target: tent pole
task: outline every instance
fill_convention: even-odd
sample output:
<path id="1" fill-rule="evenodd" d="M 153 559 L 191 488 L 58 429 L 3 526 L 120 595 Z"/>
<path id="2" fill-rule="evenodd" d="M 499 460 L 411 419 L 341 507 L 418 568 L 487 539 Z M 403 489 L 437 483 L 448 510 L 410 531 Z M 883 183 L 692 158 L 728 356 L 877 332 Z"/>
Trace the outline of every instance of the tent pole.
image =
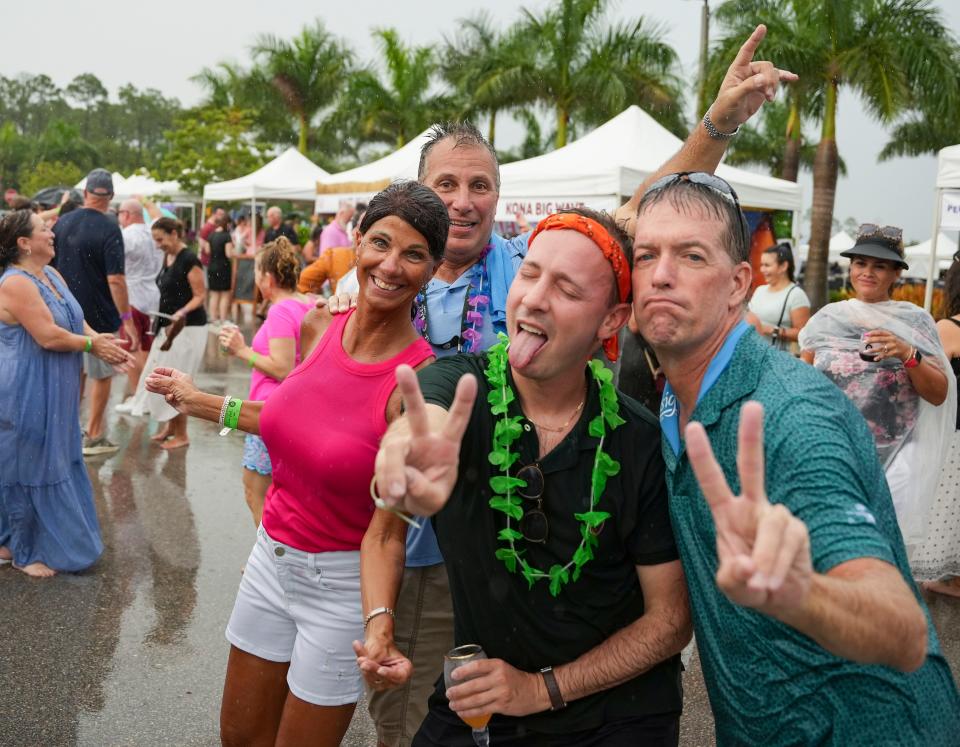
<path id="1" fill-rule="evenodd" d="M 250 218 L 251 236 L 251 243 L 255 253 L 258 248 L 257 245 L 257 235 L 258 233 L 256 223 L 256 207 L 255 188 L 251 186 L 251 214 Z"/>
<path id="2" fill-rule="evenodd" d="M 934 207 L 933 230 L 931 238 L 930 261 L 924 299 L 924 308 L 928 313 L 931 312 L 934 286 L 935 281 L 939 273 L 939 266 L 937 258 L 937 242 L 940 226 L 940 212 L 942 197 L 942 188 L 935 188 L 934 198 Z"/>

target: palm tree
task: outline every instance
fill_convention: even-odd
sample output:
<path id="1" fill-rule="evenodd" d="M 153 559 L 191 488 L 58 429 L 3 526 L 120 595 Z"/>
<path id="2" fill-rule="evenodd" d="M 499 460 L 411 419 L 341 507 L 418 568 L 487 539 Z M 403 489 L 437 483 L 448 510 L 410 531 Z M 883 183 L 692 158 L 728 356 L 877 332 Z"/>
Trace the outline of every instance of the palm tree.
<path id="1" fill-rule="evenodd" d="M 295 119 L 298 133 L 298 149 L 306 154 L 310 128 L 314 117 L 324 109 L 332 106 L 349 79 L 353 61 L 353 53 L 343 42 L 326 30 L 321 21 L 317 20 L 313 25 L 304 27 L 300 34 L 290 42 L 268 34 L 260 35 L 251 50 L 259 68 L 254 74 L 259 73 L 276 94 L 289 114 Z"/>
<path id="2" fill-rule="evenodd" d="M 588 126 L 601 123 L 631 104 L 638 104 L 673 132 L 682 135 L 687 132 L 682 113 L 682 98 L 675 51 L 663 40 L 663 29 L 642 19 L 611 25 L 604 21 L 605 0 L 561 0 L 539 16 L 524 8 L 520 26 L 529 46 L 535 52 L 532 62 L 525 67 L 526 88 L 535 100 L 554 111 L 556 126 L 556 147 L 567 144 L 570 125 L 575 122 Z"/>
<path id="3" fill-rule="evenodd" d="M 830 29 L 830 34 L 823 34 L 817 50 L 819 75 L 816 84 L 823 94 L 823 110 L 821 135 L 814 162 L 814 189 L 810 241 L 805 287 L 815 310 L 827 302 L 827 263 L 839 162 L 836 138 L 836 118 L 840 89 L 847 86 L 857 92 L 869 112 L 885 123 L 914 106 L 917 92 L 932 90 L 945 81 L 953 80 L 942 93 L 956 96 L 954 61 L 956 42 L 942 22 L 939 11 L 926 0 L 858 0 L 806 2 L 796 1 L 800 23 L 810 29 Z"/>
<path id="4" fill-rule="evenodd" d="M 792 170 L 790 181 L 795 181 L 799 167 L 810 171 L 813 167 L 816 145 L 808 141 L 801 133 L 799 138 L 792 138 L 790 119 L 798 116 L 793 103 L 787 100 L 765 104 L 761 110 L 756 125 L 744 125 L 727 150 L 725 162 L 733 166 L 753 165 L 767 168 L 772 175 L 786 179 L 788 170 Z M 846 167 L 841 157 L 839 164 L 839 174 L 846 176 Z M 787 164 L 787 159 L 793 159 L 791 165 Z"/>
<path id="5" fill-rule="evenodd" d="M 780 156 L 775 158 L 778 167 L 770 171 L 780 178 L 796 182 L 801 165 L 810 167 L 813 163 L 804 163 L 803 125 L 805 120 L 818 116 L 822 98 L 816 94 L 813 84 L 816 60 L 812 52 L 820 42 L 822 30 L 805 27 L 799 24 L 792 0 L 727 0 L 714 10 L 714 18 L 723 32 L 714 44 L 709 57 L 706 90 L 717 91 L 731 61 L 758 23 L 764 23 L 769 30 L 760 50 L 761 57 L 774 61 L 778 66 L 799 73 L 800 80 L 786 87 L 784 113 L 762 114 L 764 131 L 769 130 L 769 148 L 775 149 L 778 136 L 771 128 L 776 124 L 784 127 L 779 136 Z M 744 149 L 746 144 L 734 142 L 730 150 Z"/>
<path id="6" fill-rule="evenodd" d="M 841 166 L 836 140 L 836 115 L 840 90 L 848 87 L 859 94 L 868 111 L 883 123 L 914 110 L 920 101 L 936 101 L 939 112 L 959 96 L 956 72 L 956 41 L 943 25 L 939 11 L 931 7 L 931 0 L 730 0 L 717 8 L 716 16 L 727 33 L 714 48 L 713 76 L 722 75 L 719 60 L 732 58 L 732 52 L 758 21 L 769 26 L 762 50 L 764 56 L 801 75 L 800 85 L 792 84 L 787 93 L 788 110 L 781 177 L 795 179 L 800 163 L 803 119 L 817 118 L 822 127 L 813 162 L 814 185 L 810 245 L 804 286 L 815 310 L 827 301 L 827 262 L 837 179 Z"/>
<path id="7" fill-rule="evenodd" d="M 503 34 L 497 31 L 488 13 L 482 12 L 470 18 L 458 20 L 460 31 L 454 39 L 444 38 L 444 45 L 440 53 L 442 74 L 447 83 L 452 87 L 458 100 L 458 118 L 473 119 L 485 113 L 488 117 L 488 141 L 495 145 L 497 115 L 501 112 L 515 108 L 530 101 L 531 92 L 527 89 L 524 71 L 532 59 L 532 48 L 525 37 L 514 29 Z"/>
<path id="8" fill-rule="evenodd" d="M 378 29 L 373 32 L 381 51 L 386 77 L 385 83 L 375 70 L 369 67 L 355 71 L 351 77 L 341 108 L 344 118 L 355 117 L 356 132 L 363 141 L 392 143 L 397 147 L 404 145 L 438 119 L 448 117 L 453 111 L 453 101 L 448 95 L 433 93 L 433 82 L 438 66 L 435 50 L 432 45 L 410 46 L 404 44 L 395 29 Z"/>

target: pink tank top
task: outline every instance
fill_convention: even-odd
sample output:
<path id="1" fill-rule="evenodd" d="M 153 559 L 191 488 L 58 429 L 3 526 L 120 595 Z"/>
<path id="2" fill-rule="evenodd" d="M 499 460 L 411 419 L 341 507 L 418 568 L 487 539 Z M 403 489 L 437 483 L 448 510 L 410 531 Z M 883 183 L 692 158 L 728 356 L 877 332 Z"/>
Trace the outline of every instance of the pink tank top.
<path id="1" fill-rule="evenodd" d="M 394 371 L 400 363 L 415 367 L 434 354 L 426 341 L 419 339 L 390 360 L 374 364 L 359 363 L 348 356 L 342 345 L 343 331 L 354 311 L 336 316 L 310 356 L 280 383 L 261 409 L 260 430 L 273 464 L 273 481 L 266 498 L 262 524 L 272 539 L 306 552 L 357 551 L 374 511 L 369 489 L 379 442 L 386 429 L 385 408 L 396 385 Z"/>

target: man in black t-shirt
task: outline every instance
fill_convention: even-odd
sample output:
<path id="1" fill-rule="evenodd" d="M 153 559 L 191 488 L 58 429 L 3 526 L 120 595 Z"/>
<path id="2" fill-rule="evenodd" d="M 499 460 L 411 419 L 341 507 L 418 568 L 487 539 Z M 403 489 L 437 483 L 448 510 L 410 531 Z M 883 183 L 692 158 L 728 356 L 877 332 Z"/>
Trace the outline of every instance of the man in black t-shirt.
<path id="1" fill-rule="evenodd" d="M 114 192 L 111 174 L 103 169 L 95 169 L 87 176 L 83 206 L 61 217 L 54 226 L 56 258 L 55 265 L 83 310 L 85 320 L 96 332 L 115 334 L 129 341 L 129 351 L 136 352 L 139 348 L 139 337 L 129 304 L 125 273 L 125 259 L 122 233 L 117 223 L 105 215 Z M 105 437 L 103 417 L 109 396 L 114 369 L 88 353 L 84 355 L 84 371 L 90 383 L 90 411 L 83 444 L 84 456 L 113 453 L 118 448 Z"/>
<path id="2" fill-rule="evenodd" d="M 681 704 L 679 652 L 691 637 L 686 587 L 670 525 L 657 420 L 640 405 L 612 388 L 610 372 L 588 359 L 600 344 L 616 358 L 616 334 L 629 317 L 629 244 L 608 218 L 580 210 L 545 219 L 534 233 L 507 300 L 508 354 L 501 343 L 486 354 L 448 357 L 420 371 L 419 382 L 410 368 L 398 367 L 397 378 L 408 411 L 390 425 L 377 458 L 376 484 L 388 505 L 432 519 L 450 579 L 457 645 L 480 644 L 489 658 L 463 666 L 448 689 L 441 678 L 413 747 L 471 745 L 471 730 L 462 720 L 481 725 L 488 714 L 492 745 L 677 745 Z M 363 543 L 362 580 L 366 641 L 356 644 L 359 666 L 373 689 L 402 685 L 410 675 L 410 664 L 393 645 L 391 600 L 384 595 L 388 579 L 402 571 L 404 524 L 393 514 L 378 510 Z"/>
<path id="3" fill-rule="evenodd" d="M 265 232 L 264 239 L 265 244 L 273 241 L 280 236 L 286 237 L 294 248 L 299 252 L 300 248 L 300 242 L 295 230 L 290 226 L 283 222 L 283 214 L 279 207 L 275 206 L 271 206 L 267 212 L 268 227 Z"/>

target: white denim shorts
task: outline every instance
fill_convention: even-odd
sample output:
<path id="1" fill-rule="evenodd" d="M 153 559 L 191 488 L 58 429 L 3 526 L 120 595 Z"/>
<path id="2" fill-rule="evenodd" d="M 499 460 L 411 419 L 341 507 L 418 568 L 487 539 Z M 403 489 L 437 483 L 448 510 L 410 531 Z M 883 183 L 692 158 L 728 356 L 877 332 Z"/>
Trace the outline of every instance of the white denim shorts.
<path id="1" fill-rule="evenodd" d="M 315 705 L 335 706 L 358 702 L 362 690 L 361 677 L 352 647 L 353 640 L 363 640 L 363 621 L 360 591 L 359 551 L 308 553 L 272 540 L 261 525 L 256 543 L 248 559 L 232 614 L 226 630 L 226 639 L 239 649 L 269 661 L 290 662 L 287 678 L 289 689 L 298 698 Z"/>

